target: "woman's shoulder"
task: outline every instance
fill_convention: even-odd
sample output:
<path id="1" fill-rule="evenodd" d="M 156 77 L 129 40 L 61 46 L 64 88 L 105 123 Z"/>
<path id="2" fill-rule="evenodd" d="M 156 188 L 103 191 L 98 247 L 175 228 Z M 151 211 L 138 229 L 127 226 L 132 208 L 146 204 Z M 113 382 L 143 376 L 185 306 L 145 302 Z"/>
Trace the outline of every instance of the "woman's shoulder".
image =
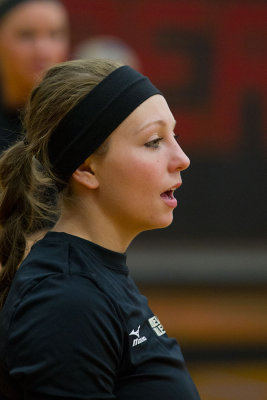
<path id="1" fill-rule="evenodd" d="M 97 310 L 107 314 L 116 312 L 116 308 L 112 300 L 90 276 L 86 276 L 67 274 L 59 272 L 46 274 L 30 281 L 27 287 L 22 293 L 14 292 L 13 304 L 15 313 L 22 312 L 23 314 L 29 310 L 36 310 L 38 312 L 42 309 L 44 313 L 51 311 L 59 316 L 63 313 L 70 316 L 79 315 L 81 311 L 83 314 L 87 313 L 91 314 L 93 310 Z"/>
<path id="2" fill-rule="evenodd" d="M 31 250 L 21 265 L 16 276 L 28 280 L 32 278 L 36 280 L 45 278 L 55 274 L 72 275 L 82 275 L 81 272 L 85 273 L 82 267 L 85 261 L 87 266 L 86 273 L 90 276 L 90 267 L 93 262 L 93 257 L 90 257 L 90 252 L 82 251 L 86 248 L 83 240 L 75 236 L 69 235 L 63 232 L 48 232 L 42 239 L 38 241 L 32 246 Z"/>
<path id="3" fill-rule="evenodd" d="M 90 274 L 86 275 L 72 274 L 68 272 L 63 268 L 61 269 L 53 263 L 52 259 L 45 265 L 35 264 L 36 268 L 36 273 L 34 273 L 34 264 L 30 267 L 30 261 L 25 262 L 20 268 L 12 285 L 3 309 L 1 313 L 0 324 L 4 321 L 5 329 L 10 332 L 16 332 L 18 327 L 24 331 L 31 325 L 31 329 L 34 329 L 38 320 L 38 326 L 43 328 L 57 324 L 59 328 L 61 321 L 62 323 L 61 328 L 67 327 L 72 330 L 72 324 L 82 319 L 88 323 L 93 323 L 97 320 L 110 324 L 117 329 L 121 330 L 120 316 L 120 312 L 116 304 L 113 300 L 98 284 Z M 53 266 L 53 271 L 49 266 L 50 262 Z M 52 256 L 48 254 L 48 259 Z"/>
<path id="4" fill-rule="evenodd" d="M 53 386 L 55 374 L 63 387 L 75 390 L 78 394 L 80 381 L 71 375 L 73 371 L 82 371 L 80 375 L 90 376 L 90 373 L 97 373 L 94 363 L 96 347 L 98 350 L 99 362 L 104 364 L 105 371 L 116 371 L 120 362 L 121 348 L 123 340 L 123 329 L 118 309 L 110 297 L 88 276 L 74 275 L 57 271 L 53 273 L 40 275 L 38 280 L 32 281 L 25 291 L 19 296 L 17 291 L 10 294 L 0 316 L 0 341 L 4 342 L 0 346 L 0 358 L 9 360 L 10 373 L 16 375 L 18 363 L 21 367 L 20 371 L 22 375 L 29 376 L 29 380 L 37 387 L 45 382 L 48 387 Z M 84 385 L 91 390 L 91 381 Z M 45 378 L 43 372 L 45 368 L 46 374 Z M 27 368 L 30 364 L 31 368 Z"/>
<path id="5" fill-rule="evenodd" d="M 76 305 L 78 307 L 89 302 L 98 306 L 97 302 L 110 302 L 109 296 L 103 289 L 96 276 L 94 265 L 95 259 L 90 260 L 90 256 L 85 257 L 81 251 L 74 251 L 74 246 L 64 235 L 58 234 L 47 235 L 35 244 L 30 252 L 19 268 L 13 281 L 6 303 L 11 304 L 13 308 L 26 302 L 43 302 L 48 304 L 51 300 L 55 307 L 64 303 L 66 307 L 70 301 L 72 308 Z M 82 265 L 86 263 L 86 268 Z"/>

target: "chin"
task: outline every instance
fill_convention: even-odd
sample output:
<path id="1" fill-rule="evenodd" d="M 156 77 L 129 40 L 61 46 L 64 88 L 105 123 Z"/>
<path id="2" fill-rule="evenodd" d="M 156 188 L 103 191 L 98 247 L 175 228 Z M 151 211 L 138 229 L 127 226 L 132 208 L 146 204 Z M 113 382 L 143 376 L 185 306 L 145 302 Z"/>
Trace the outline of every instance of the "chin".
<path id="1" fill-rule="evenodd" d="M 166 217 L 163 219 L 155 221 L 152 222 L 154 223 L 149 224 L 151 225 L 144 230 L 150 230 L 166 228 L 172 224 L 173 220 L 173 216 L 171 213 L 171 216 Z"/>

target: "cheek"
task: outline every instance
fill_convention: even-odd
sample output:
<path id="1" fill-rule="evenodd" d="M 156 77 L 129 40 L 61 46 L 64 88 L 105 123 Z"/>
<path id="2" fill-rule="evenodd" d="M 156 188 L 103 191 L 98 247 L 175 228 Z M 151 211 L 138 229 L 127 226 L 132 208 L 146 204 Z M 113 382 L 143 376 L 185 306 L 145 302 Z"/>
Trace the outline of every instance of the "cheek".
<path id="1" fill-rule="evenodd" d="M 27 64 L 27 60 L 30 54 L 30 50 L 28 46 L 24 43 L 18 40 L 13 39 L 6 42 L 4 47 L 3 50 L 4 55 L 6 59 L 11 61 L 16 60 L 16 63 L 19 64 L 22 62 Z"/>
<path id="2" fill-rule="evenodd" d="M 69 48 L 67 39 L 66 41 L 62 40 L 51 40 L 49 46 L 49 54 L 52 62 L 60 62 L 66 60 L 68 57 L 68 50 Z"/>
<path id="3" fill-rule="evenodd" d="M 128 195 L 137 200 L 141 196 L 152 195 L 153 191 L 158 190 L 159 184 L 159 171 L 157 167 L 158 164 L 157 161 L 152 162 L 148 162 L 147 160 L 131 158 L 131 160 L 126 159 L 123 167 L 119 166 L 116 169 L 116 173 L 119 189 L 126 191 Z"/>

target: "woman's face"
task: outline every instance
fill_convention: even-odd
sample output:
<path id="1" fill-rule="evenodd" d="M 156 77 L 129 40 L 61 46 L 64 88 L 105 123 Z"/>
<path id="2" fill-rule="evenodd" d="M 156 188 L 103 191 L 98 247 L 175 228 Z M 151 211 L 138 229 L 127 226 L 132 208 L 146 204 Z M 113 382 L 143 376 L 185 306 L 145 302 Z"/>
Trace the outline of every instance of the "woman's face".
<path id="1" fill-rule="evenodd" d="M 52 1 L 40 1 L 36 0 L 23 3 L 17 6 L 6 15 L 1 22 L 0 27 L 0 62 L 1 72 L 3 79 L 11 81 L 19 87 L 23 86 L 29 90 L 38 82 L 42 75 L 43 71 L 56 63 L 66 60 L 68 53 L 69 42 L 68 25 L 68 19 L 63 6 Z"/>
<path id="2" fill-rule="evenodd" d="M 190 162 L 178 144 L 174 131 L 175 120 L 164 98 L 160 95 L 154 95 L 144 102 L 127 117 L 112 134 L 108 140 L 108 150 L 104 156 L 95 156 L 95 167 L 94 172 L 99 183 L 96 193 L 99 206 L 108 218 L 124 229 L 138 233 L 145 230 L 166 227 L 172 222 L 174 208 L 178 205 L 172 191 L 179 188 L 181 184 L 181 171 L 187 168 Z"/>

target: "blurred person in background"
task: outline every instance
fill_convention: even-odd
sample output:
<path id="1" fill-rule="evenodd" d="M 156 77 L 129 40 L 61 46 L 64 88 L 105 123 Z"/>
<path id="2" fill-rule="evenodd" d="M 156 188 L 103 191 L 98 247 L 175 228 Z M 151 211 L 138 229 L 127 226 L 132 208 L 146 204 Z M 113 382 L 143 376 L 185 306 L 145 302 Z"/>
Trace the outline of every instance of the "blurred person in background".
<path id="1" fill-rule="evenodd" d="M 66 60 L 69 54 L 69 24 L 67 12 L 62 4 L 56 0 L 0 0 L 0 153 L 4 150 L 18 139 L 21 133 L 21 120 L 20 115 L 26 103 L 32 89 L 41 79 L 44 71 L 53 65 Z"/>

